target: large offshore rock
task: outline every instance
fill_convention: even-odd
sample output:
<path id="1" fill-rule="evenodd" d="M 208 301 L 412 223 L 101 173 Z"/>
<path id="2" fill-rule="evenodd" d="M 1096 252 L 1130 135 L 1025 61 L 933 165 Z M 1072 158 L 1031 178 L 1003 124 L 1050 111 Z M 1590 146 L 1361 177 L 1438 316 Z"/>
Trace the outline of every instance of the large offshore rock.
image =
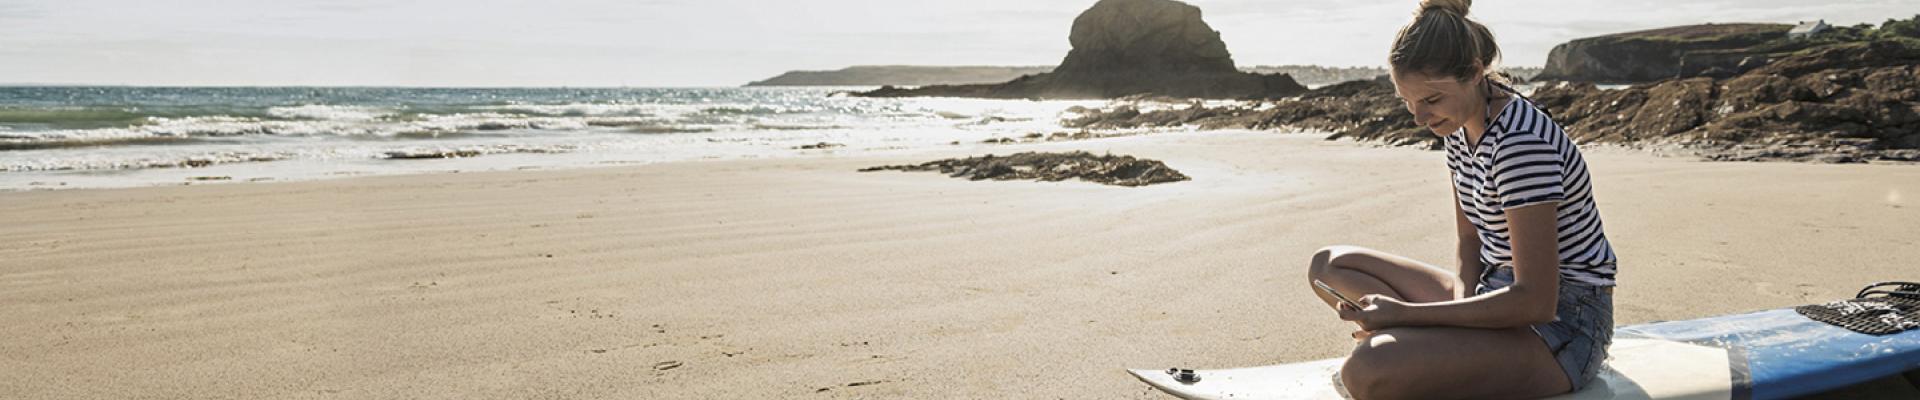
<path id="1" fill-rule="evenodd" d="M 1068 99 L 1113 98 L 1136 95 L 1148 95 L 1187 98 L 1278 98 L 1302 93 L 1307 89 L 1285 74 L 1255 74 L 1238 71 L 1221 37 L 1202 18 L 1199 8 L 1174 0 L 1101 0 L 1076 18 L 1068 38 L 1073 48 L 1052 72 L 1030 75 L 999 84 L 939 85 L 916 88 L 886 87 L 853 95 L 875 97 L 913 97 L 917 96 Z"/>
<path id="2" fill-rule="evenodd" d="M 1103 0 L 1075 18 L 1069 37 L 1072 49 L 1054 71 L 1082 75 L 1092 75 L 1131 72 L 1183 73 L 1213 74 L 1238 72 L 1220 35 L 1203 21 L 1198 7 L 1172 0 Z"/>

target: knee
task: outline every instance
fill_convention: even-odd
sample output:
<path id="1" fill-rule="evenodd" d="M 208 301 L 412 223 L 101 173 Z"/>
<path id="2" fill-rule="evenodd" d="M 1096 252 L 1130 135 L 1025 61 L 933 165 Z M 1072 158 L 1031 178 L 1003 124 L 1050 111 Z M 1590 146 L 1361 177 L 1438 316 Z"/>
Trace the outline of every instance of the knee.
<path id="1" fill-rule="evenodd" d="M 1309 279 L 1317 279 L 1325 273 L 1332 266 L 1337 264 L 1339 258 L 1352 252 L 1352 246 L 1347 246 L 1336 245 L 1321 248 L 1314 253 L 1310 261 L 1308 272 Z"/>
<path id="2" fill-rule="evenodd" d="M 1406 385 L 1395 384 L 1407 380 L 1404 376 L 1398 380 L 1393 379 L 1398 373 L 1393 370 L 1401 363 L 1394 360 L 1395 356 L 1391 351 L 1369 346 L 1363 344 L 1353 352 L 1341 369 L 1341 383 L 1351 398 L 1363 400 L 1413 398 L 1414 394 L 1408 393 Z"/>

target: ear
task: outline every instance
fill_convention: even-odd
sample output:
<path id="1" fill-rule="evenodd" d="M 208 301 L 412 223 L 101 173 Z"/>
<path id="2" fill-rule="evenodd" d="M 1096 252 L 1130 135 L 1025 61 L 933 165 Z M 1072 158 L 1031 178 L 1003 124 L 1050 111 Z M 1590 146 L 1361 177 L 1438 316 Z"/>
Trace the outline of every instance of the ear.
<path id="1" fill-rule="evenodd" d="M 1492 98 L 1494 93 L 1491 87 L 1489 75 L 1488 71 L 1482 67 L 1476 67 L 1466 84 L 1483 97 Z"/>
<path id="2" fill-rule="evenodd" d="M 1481 81 L 1486 75 L 1487 70 L 1484 64 L 1476 61 L 1472 63 L 1471 68 L 1465 75 L 1466 76 L 1459 77 L 1460 83 L 1470 85 L 1480 83 Z"/>

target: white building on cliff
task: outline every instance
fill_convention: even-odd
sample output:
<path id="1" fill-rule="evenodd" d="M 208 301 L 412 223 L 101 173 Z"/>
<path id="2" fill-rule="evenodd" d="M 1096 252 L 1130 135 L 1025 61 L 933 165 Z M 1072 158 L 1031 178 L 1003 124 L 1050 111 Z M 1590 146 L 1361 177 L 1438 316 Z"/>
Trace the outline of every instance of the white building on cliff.
<path id="1" fill-rule="evenodd" d="M 1823 19 L 1811 22 L 1801 22 L 1788 32 L 1789 39 L 1805 39 L 1831 28 Z"/>

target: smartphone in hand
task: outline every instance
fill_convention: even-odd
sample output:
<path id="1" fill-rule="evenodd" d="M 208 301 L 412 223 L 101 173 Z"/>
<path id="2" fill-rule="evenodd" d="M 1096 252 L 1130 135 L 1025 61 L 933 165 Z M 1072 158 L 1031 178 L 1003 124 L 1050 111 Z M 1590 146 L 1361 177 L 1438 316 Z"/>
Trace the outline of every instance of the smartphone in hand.
<path id="1" fill-rule="evenodd" d="M 1320 290 L 1324 292 L 1356 310 L 1364 308 L 1356 302 L 1343 295 L 1335 290 L 1330 286 L 1319 280 L 1316 279 L 1311 283 Z"/>

